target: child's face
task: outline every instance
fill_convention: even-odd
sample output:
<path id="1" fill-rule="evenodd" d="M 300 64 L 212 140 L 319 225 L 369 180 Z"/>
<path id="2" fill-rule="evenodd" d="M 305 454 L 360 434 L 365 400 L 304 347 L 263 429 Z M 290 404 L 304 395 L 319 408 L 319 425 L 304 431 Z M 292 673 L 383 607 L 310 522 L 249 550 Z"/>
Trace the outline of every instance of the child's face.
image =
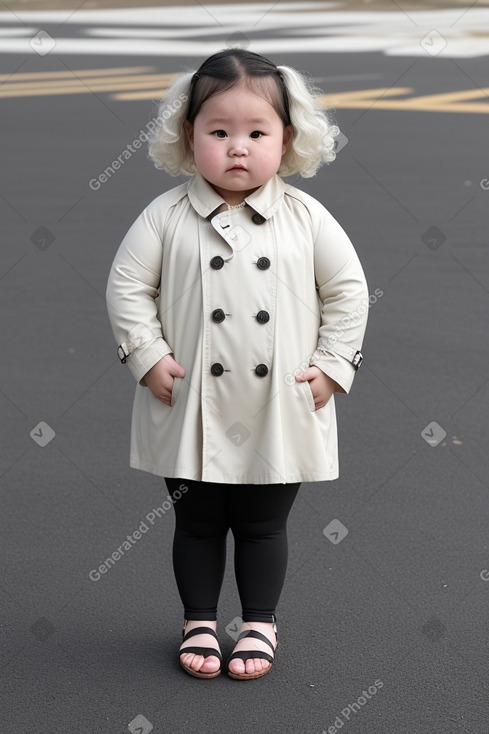
<path id="1" fill-rule="evenodd" d="M 185 126 L 198 171 L 230 205 L 240 203 L 243 198 L 268 181 L 277 171 L 292 136 L 292 126 L 284 127 L 282 120 L 269 102 L 249 90 L 246 85 L 240 84 L 232 89 L 212 96 L 202 105 L 192 125 L 186 120 Z"/>

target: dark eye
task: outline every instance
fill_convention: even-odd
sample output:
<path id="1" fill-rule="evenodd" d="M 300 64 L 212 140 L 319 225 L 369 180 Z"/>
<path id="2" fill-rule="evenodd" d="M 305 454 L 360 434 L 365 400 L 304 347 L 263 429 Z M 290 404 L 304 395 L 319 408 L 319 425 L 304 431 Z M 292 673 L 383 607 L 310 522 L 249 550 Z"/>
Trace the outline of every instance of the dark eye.
<path id="1" fill-rule="evenodd" d="M 253 131 L 250 135 L 251 138 L 255 139 L 259 139 L 263 134 L 262 132 L 258 131 Z"/>
<path id="2" fill-rule="evenodd" d="M 215 135 L 219 138 L 225 138 L 227 135 L 225 131 L 223 130 L 217 130 L 212 133 Z"/>

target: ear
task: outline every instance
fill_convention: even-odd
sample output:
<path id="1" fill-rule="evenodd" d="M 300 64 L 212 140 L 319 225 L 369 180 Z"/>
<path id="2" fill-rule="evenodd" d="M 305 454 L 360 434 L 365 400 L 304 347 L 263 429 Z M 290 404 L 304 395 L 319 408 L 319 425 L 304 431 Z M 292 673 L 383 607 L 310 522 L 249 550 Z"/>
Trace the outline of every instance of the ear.
<path id="1" fill-rule="evenodd" d="M 282 155 L 284 155 L 288 148 L 293 136 L 293 129 L 292 125 L 288 124 L 284 129 L 283 142 L 282 151 Z"/>
<path id="2" fill-rule="evenodd" d="M 194 129 L 192 124 L 187 120 L 185 120 L 184 122 L 184 126 L 188 139 L 190 148 L 193 152 L 194 148 Z"/>

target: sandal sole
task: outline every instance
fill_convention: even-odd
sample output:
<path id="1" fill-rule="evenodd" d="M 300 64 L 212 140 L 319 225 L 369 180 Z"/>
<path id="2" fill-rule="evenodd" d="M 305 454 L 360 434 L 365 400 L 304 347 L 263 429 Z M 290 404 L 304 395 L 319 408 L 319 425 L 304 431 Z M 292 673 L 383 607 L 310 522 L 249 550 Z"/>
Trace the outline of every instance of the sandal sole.
<path id="1" fill-rule="evenodd" d="M 234 679 L 239 680 L 251 680 L 256 679 L 262 677 L 268 673 L 269 673 L 273 666 L 274 665 L 270 665 L 265 671 L 260 671 L 249 675 L 247 674 L 239 674 L 228 671 L 228 676 Z"/>
<path id="2" fill-rule="evenodd" d="M 219 669 L 215 672 L 203 673 L 199 671 L 196 671 L 192 669 L 180 662 L 181 667 L 189 674 L 195 677 L 203 679 L 210 678 L 214 678 L 220 675 L 223 670 Z"/>

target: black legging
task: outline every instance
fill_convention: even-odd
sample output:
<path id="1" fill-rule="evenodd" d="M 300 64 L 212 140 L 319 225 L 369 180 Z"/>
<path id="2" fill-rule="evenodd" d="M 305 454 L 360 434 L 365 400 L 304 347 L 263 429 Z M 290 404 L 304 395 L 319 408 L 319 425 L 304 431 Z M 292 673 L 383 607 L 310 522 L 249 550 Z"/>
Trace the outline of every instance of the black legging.
<path id="1" fill-rule="evenodd" d="M 283 586 L 287 567 L 288 549 L 286 530 L 287 519 L 301 483 L 259 485 L 253 484 L 227 484 L 193 481 L 188 479 L 164 478 L 174 503 L 176 522 L 173 546 L 173 564 L 177 586 L 184 608 L 185 620 L 216 620 L 218 600 L 224 576 L 226 560 L 226 538 L 230 528 L 235 542 L 234 562 L 236 579 L 242 608 L 242 620 L 248 622 L 254 621 L 271 622 L 275 620 L 275 611 Z M 181 486 L 188 487 L 188 491 L 182 491 Z"/>

